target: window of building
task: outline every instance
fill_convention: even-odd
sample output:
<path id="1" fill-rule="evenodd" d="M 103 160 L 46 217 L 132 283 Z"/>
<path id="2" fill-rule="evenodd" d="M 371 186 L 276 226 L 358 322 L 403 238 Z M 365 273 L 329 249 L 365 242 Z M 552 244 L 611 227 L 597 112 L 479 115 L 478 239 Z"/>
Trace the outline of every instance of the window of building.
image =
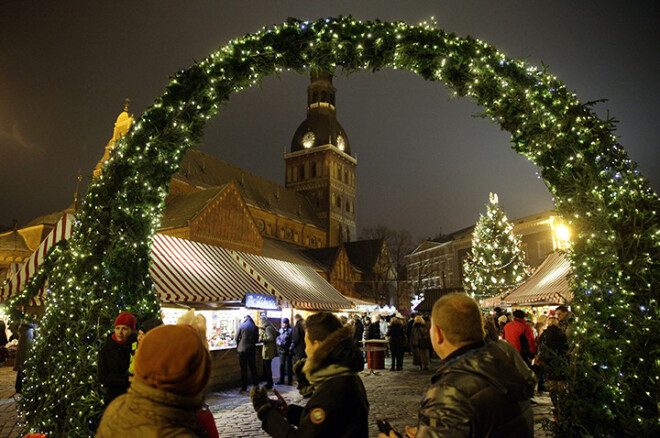
<path id="1" fill-rule="evenodd" d="M 336 207 L 341 208 L 342 204 L 342 201 L 340 196 L 337 196 L 336 199 Z"/>

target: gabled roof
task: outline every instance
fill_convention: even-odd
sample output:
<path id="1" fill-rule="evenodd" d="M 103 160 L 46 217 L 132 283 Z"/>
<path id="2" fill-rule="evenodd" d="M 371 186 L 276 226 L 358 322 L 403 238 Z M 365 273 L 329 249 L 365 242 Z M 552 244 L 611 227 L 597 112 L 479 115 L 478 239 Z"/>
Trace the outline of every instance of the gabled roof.
<path id="1" fill-rule="evenodd" d="M 319 267 L 315 261 L 306 256 L 304 252 L 307 248 L 291 243 L 282 241 L 264 236 L 262 251 L 261 256 L 276 259 L 301 265 L 310 266 L 315 268 Z"/>
<path id="2" fill-rule="evenodd" d="M 195 187 L 204 188 L 216 187 L 234 181 L 246 203 L 253 207 L 324 229 L 323 223 L 319 221 L 309 200 L 303 195 L 279 185 L 219 159 L 195 150 L 189 150 L 182 161 L 179 173 L 173 178 Z"/>
<path id="3" fill-rule="evenodd" d="M 356 267 L 365 272 L 372 272 L 382 251 L 384 243 L 384 239 L 374 239 L 372 240 L 366 240 L 350 242 L 344 244 L 350 261 Z"/>
<path id="4" fill-rule="evenodd" d="M 193 219 L 206 208 L 206 207 L 216 196 L 227 188 L 226 184 L 224 185 L 187 194 L 175 196 L 169 199 L 166 205 L 163 217 L 159 229 L 167 229 L 183 227 L 188 225 L 189 221 Z"/>
<path id="5" fill-rule="evenodd" d="M 7 233 L 0 234 L 0 250 L 5 251 L 23 251 L 29 253 L 33 252 L 28 246 L 25 240 L 21 234 L 17 230 L 13 230 Z"/>
<path id="6" fill-rule="evenodd" d="M 338 257 L 340 253 L 340 247 L 330 247 L 326 248 L 308 249 L 302 251 L 302 253 L 313 261 L 321 268 L 326 272 L 330 272 L 333 268 Z"/>
<path id="7" fill-rule="evenodd" d="M 58 223 L 64 214 L 75 214 L 74 204 L 73 203 L 66 208 L 60 211 L 58 211 L 41 216 L 34 219 L 21 228 L 28 228 L 34 226 L 42 225 L 46 225 L 53 226 Z"/>

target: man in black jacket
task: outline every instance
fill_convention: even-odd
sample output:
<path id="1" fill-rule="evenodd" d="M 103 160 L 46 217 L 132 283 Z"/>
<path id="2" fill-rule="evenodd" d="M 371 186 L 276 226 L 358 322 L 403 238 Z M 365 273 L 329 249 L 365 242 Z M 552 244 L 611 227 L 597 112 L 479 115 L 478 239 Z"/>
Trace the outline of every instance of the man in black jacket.
<path id="1" fill-rule="evenodd" d="M 344 326 L 333 314 L 322 312 L 306 318 L 306 350 L 308 357 L 303 368 L 303 372 L 315 390 L 305 406 L 288 405 L 281 398 L 279 407 L 274 406 L 268 398 L 265 388 L 253 388 L 251 395 L 254 407 L 265 431 L 271 436 L 276 438 L 325 437 L 365 438 L 369 436 L 368 429 L 368 417 L 369 405 L 365 389 L 358 374 L 363 368 L 362 354 L 352 341 L 352 327 Z"/>
<path id="2" fill-rule="evenodd" d="M 306 357 L 305 348 L 305 331 L 303 318 L 300 314 L 296 314 L 294 318 L 295 322 L 292 333 L 292 346 L 295 357 L 296 362 Z"/>
<path id="3" fill-rule="evenodd" d="M 514 347 L 505 341 L 486 343 L 481 312 L 476 301 L 461 292 L 443 296 L 434 304 L 430 334 L 433 347 L 444 363 L 431 380 L 432 384 L 422 399 L 420 408 L 418 428 L 407 429 L 408 434 L 417 438 L 440 437 L 533 437 L 533 415 L 530 400 L 534 392 L 534 376 Z"/>
<path id="4" fill-rule="evenodd" d="M 241 370 L 241 393 L 247 392 L 247 368 L 249 367 L 253 382 L 256 387 L 260 381 L 256 371 L 256 345 L 258 341 L 259 333 L 258 328 L 250 316 L 246 315 L 243 322 L 239 325 L 239 329 L 235 337 L 235 341 L 237 345 L 237 351 L 239 359 L 239 363 Z"/>

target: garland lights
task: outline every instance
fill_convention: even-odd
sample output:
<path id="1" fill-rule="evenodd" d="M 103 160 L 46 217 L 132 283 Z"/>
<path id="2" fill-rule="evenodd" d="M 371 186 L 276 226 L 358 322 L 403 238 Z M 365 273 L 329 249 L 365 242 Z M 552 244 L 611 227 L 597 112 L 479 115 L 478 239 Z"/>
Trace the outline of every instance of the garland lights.
<path id="1" fill-rule="evenodd" d="M 660 228 L 657 214 L 660 200 L 614 137 L 614 121 L 601 120 L 554 76 L 515 59 L 476 39 L 456 37 L 426 23 L 414 26 L 401 22 L 361 22 L 348 16 L 307 22 L 295 20 L 239 38 L 173 77 L 164 94 L 145 112 L 116 147 L 101 176 L 92 183 L 68 246 L 60 255 L 49 276 L 52 293 L 27 364 L 26 389 L 21 405 L 28 430 L 55 436 L 90 436 L 101 413 L 101 400 L 95 372 L 100 339 L 111 330 L 114 317 L 124 309 L 146 318 L 160 310 L 148 272 L 150 245 L 160 219 L 170 178 L 176 173 L 186 150 L 200 141 L 205 124 L 231 94 L 259 82 L 262 77 L 288 70 L 322 69 L 333 72 L 340 66 L 346 74 L 357 70 L 404 69 L 450 86 L 456 95 L 470 97 L 486 109 L 484 114 L 512 134 L 512 148 L 541 167 L 541 176 L 555 198 L 558 212 L 575 232 L 573 265 L 576 281 L 573 309 L 577 315 L 570 338 L 574 349 L 570 390 L 560 397 L 560 414 L 556 432 L 564 436 L 660 436 L 658 408 L 660 400 L 660 314 L 658 303 Z"/>
<path id="2" fill-rule="evenodd" d="M 524 282 L 532 272 L 525 262 L 525 256 L 520 237 L 513 233 L 513 226 L 508 220 L 503 210 L 499 205 L 497 195 L 491 194 L 490 202 L 487 206 L 487 214 L 480 216 L 473 233 L 472 248 L 464 263 L 464 275 L 463 284 L 466 292 L 477 298 L 483 298 L 492 297 L 512 290 Z"/>

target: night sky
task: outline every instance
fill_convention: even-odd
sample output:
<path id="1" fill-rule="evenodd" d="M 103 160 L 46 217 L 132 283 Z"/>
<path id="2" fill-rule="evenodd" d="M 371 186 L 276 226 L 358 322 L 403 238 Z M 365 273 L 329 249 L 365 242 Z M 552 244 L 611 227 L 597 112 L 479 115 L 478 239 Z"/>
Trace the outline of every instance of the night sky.
<path id="1" fill-rule="evenodd" d="M 620 142 L 658 192 L 660 188 L 660 126 L 657 108 L 660 101 L 660 5 L 657 1 L 508 1 L 307 1 L 75 1 L 54 2 L 4 1 L 0 6 L 0 226 L 23 225 L 35 217 L 65 208 L 72 202 L 78 170 L 82 170 L 85 187 L 112 134 L 113 125 L 126 97 L 131 99 L 130 112 L 138 116 L 163 92 L 171 75 L 225 45 L 230 39 L 285 21 L 289 16 L 308 20 L 344 14 L 364 20 L 405 21 L 413 25 L 434 17 L 438 27 L 461 36 L 471 35 L 497 47 L 512 58 L 523 58 L 535 66 L 544 65 L 584 102 L 608 99 L 594 107 L 600 116 L 617 118 Z M 446 233 L 474 224 L 488 201 L 488 192 L 496 192 L 510 219 L 553 208 L 553 201 L 533 164 L 510 150 L 509 135 L 487 120 L 475 117 L 482 110 L 467 99 L 451 99 L 448 88 L 403 71 L 385 70 L 336 77 L 338 119 L 346 131 L 358 161 L 358 229 L 384 224 L 392 229 L 408 229 L 416 239 Z M 261 85 L 234 95 L 207 128 L 201 150 L 283 185 L 284 179 L 284 153 L 305 116 L 308 76 L 291 72 L 265 79 Z"/>

